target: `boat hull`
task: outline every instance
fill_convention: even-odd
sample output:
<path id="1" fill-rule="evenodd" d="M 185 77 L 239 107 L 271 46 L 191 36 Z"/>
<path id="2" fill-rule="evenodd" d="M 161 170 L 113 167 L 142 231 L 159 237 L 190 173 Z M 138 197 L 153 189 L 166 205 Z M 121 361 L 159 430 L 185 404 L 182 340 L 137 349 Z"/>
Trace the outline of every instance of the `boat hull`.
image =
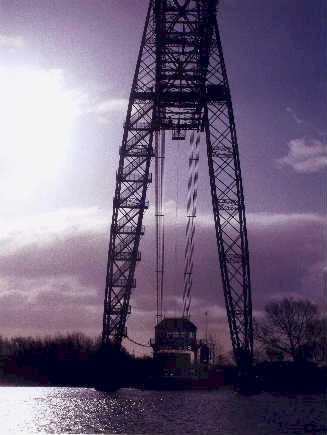
<path id="1" fill-rule="evenodd" d="M 192 374 L 179 376 L 175 374 L 161 372 L 158 373 L 150 379 L 148 379 L 145 387 L 150 389 L 167 390 L 207 390 L 219 388 L 224 382 L 223 371 L 214 367 L 202 366 L 197 366 Z"/>

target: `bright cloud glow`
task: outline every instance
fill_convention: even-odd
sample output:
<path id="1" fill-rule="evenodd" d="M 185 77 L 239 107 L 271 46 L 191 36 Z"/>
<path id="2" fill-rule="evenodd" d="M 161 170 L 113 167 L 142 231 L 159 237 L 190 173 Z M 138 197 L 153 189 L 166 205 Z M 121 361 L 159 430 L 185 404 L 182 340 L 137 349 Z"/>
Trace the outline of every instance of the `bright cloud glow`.
<path id="1" fill-rule="evenodd" d="M 127 109 L 128 101 L 127 99 L 118 99 L 112 98 L 114 99 L 108 99 L 101 102 L 96 105 L 93 110 L 95 113 L 102 114 L 107 114 L 108 112 L 117 111 L 124 111 Z"/>
<path id="2" fill-rule="evenodd" d="M 55 241 L 65 240 L 70 237 L 80 236 L 86 233 L 90 233 L 94 234 L 101 233 L 107 235 L 109 218 L 111 212 L 94 207 L 82 209 L 74 208 L 58 210 L 53 212 L 16 218 L 10 218 L 0 217 L 0 255 L 9 254 L 13 253 L 17 250 L 31 245 L 38 246 L 51 244 Z"/>
<path id="3" fill-rule="evenodd" d="M 125 113 L 127 109 L 128 104 L 128 100 L 123 98 L 104 98 L 106 99 L 92 98 L 96 100 L 92 102 L 90 94 L 84 101 L 85 105 L 84 109 L 84 113 L 92 113 L 96 114 L 98 124 L 108 124 L 109 119 L 112 115 L 112 112 L 116 112 Z"/>
<path id="4" fill-rule="evenodd" d="M 0 114 L 1 118 L 0 133 L 1 182 L 0 191 L 1 198 L 12 199 L 18 199 L 29 198 L 38 187 L 54 179 L 64 162 L 66 153 L 69 148 L 73 124 L 78 112 L 78 96 L 65 88 L 62 70 L 42 70 L 18 68 L 1 68 L 0 70 Z"/>
<path id="5" fill-rule="evenodd" d="M 19 48 L 23 47 L 24 43 L 24 41 L 22 37 L 20 36 L 15 36 L 4 34 L 0 34 L 0 47 L 13 48 Z"/>

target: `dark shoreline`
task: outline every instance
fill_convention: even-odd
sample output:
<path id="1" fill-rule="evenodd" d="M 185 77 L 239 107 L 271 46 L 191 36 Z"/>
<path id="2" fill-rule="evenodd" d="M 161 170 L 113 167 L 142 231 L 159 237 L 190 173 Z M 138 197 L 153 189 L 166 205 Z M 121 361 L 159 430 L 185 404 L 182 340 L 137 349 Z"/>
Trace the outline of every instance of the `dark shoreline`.
<path id="1" fill-rule="evenodd" d="M 26 337 L 18 337 L 10 339 L 0 339 L 0 386 L 54 386 L 91 387 L 106 391 L 114 391 L 121 387 L 130 387 L 154 389 L 160 389 L 160 375 L 158 381 L 158 368 L 155 361 L 151 357 L 136 358 L 123 349 L 110 346 L 105 348 L 101 346 L 100 340 L 93 340 L 81 334 L 76 333 L 64 336 L 60 335 L 53 337 L 38 338 Z M 219 380 L 215 380 L 215 375 L 208 379 L 200 377 L 201 382 L 195 383 L 195 389 L 200 386 L 209 389 L 215 388 L 221 385 L 234 385 L 238 391 L 251 394 L 262 391 L 273 392 L 324 393 L 327 389 L 327 366 L 303 360 L 298 362 L 284 361 L 265 361 L 256 364 L 247 371 L 240 374 L 237 368 L 231 364 L 217 365 L 208 369 L 200 370 L 203 374 L 219 372 Z M 173 381 L 170 388 L 174 388 Z"/>
<path id="2" fill-rule="evenodd" d="M 75 382 L 59 380 L 55 382 L 45 378 L 41 379 L 31 379 L 19 377 L 12 373 L 4 375 L 0 367 L 0 386 L 5 387 L 15 386 L 20 387 L 78 387 L 95 388 L 102 391 L 113 392 L 120 388 L 135 388 L 148 390 L 179 389 L 198 391 L 219 389 L 220 386 L 234 386 L 236 390 L 242 393 L 255 394 L 263 392 L 306 394 L 327 393 L 327 366 L 319 367 L 310 363 L 278 362 L 263 362 L 253 367 L 249 375 L 240 387 L 240 379 L 236 367 L 232 366 L 219 368 L 223 373 L 223 381 L 216 386 L 188 387 L 161 386 L 156 383 L 152 382 L 148 375 L 139 371 L 129 371 L 129 375 L 125 377 L 123 373 L 112 377 L 104 375 L 102 379 L 92 380 L 88 382 L 81 380 Z"/>

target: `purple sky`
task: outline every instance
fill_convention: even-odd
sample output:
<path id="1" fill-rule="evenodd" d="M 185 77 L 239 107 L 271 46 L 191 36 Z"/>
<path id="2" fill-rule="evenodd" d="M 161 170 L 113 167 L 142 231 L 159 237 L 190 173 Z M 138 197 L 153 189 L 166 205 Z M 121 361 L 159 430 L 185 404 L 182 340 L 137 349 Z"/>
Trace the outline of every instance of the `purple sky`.
<path id="1" fill-rule="evenodd" d="M 147 6 L 146 0 L 0 0 L 0 111 L 2 122 L 0 129 L 1 240 L 0 251 L 0 334 L 43 334 L 79 330 L 95 336 L 101 332 L 107 243 L 115 176 L 126 108 Z M 218 16 L 235 112 L 247 209 L 255 316 L 259 316 L 267 300 L 287 295 L 306 297 L 323 306 L 323 276 L 325 272 L 326 150 L 326 132 L 323 125 L 323 108 L 326 92 L 326 8 L 324 0 L 221 0 Z M 205 157 L 202 152 L 200 166 L 200 196 L 197 224 L 192 318 L 198 323 L 202 334 L 204 314 L 208 310 L 209 329 L 216 338 L 226 345 L 226 323 L 212 217 Z M 128 324 L 131 337 L 146 342 L 151 335 L 154 322 L 154 266 L 153 231 L 154 219 L 151 207 L 145 218 L 147 226 L 141 247 L 143 260 L 136 273 L 138 285 L 132 297 L 132 315 Z M 181 292 L 172 290 L 180 280 L 173 265 L 174 238 L 181 248 L 177 263 L 182 268 L 185 202 L 181 185 L 178 225 L 174 224 L 175 203 L 176 143 L 169 142 L 167 161 L 170 185 L 166 190 L 167 249 L 168 253 L 167 268 L 166 308 L 171 314 L 179 307 Z M 186 161 L 187 149 L 179 145 L 180 164 Z"/>

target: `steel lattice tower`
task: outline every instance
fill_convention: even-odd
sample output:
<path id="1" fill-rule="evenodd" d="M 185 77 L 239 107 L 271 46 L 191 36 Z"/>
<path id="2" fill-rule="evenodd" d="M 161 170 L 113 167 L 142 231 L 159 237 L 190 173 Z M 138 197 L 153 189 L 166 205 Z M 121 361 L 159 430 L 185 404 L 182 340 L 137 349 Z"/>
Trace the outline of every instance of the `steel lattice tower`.
<path id="1" fill-rule="evenodd" d="M 252 317 L 249 260 L 244 201 L 238 147 L 230 92 L 216 17 L 216 0 L 150 0 L 147 16 L 131 90 L 120 153 L 120 158 L 116 181 L 109 248 L 104 307 L 102 343 L 119 345 L 126 334 L 126 319 L 129 312 L 129 302 L 132 289 L 136 286 L 134 275 L 136 262 L 140 260 L 139 243 L 144 231 L 142 224 L 143 214 L 148 205 L 146 197 L 148 185 L 151 181 L 150 163 L 155 154 L 155 138 L 160 131 L 171 130 L 174 139 L 183 139 L 187 130 L 205 131 L 213 211 L 226 308 L 234 353 L 239 366 L 251 365 L 253 350 Z"/>

